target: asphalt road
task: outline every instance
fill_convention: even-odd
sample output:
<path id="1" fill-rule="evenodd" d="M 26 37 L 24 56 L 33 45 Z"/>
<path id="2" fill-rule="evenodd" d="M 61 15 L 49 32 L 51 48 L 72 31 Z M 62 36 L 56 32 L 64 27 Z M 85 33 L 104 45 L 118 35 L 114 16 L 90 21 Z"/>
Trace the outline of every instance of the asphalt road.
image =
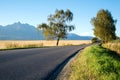
<path id="1" fill-rule="evenodd" d="M 48 76 L 51 75 L 52 71 L 54 71 L 55 68 L 64 61 L 70 56 L 78 50 L 84 47 L 85 47 L 85 45 L 83 46 L 77 46 L 61 47 L 44 48 L 27 49 L 12 50 L 4 51 L 0 51 L 0 80 L 43 80 L 47 79 Z"/>

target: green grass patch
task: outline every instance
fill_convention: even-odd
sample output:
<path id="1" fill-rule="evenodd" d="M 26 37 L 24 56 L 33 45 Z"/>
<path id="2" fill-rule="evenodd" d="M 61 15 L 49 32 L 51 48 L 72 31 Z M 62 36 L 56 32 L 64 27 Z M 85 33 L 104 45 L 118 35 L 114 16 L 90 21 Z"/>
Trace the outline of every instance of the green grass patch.
<path id="1" fill-rule="evenodd" d="M 119 80 L 120 78 L 120 56 L 111 51 L 100 46 L 96 45 L 97 46 L 92 46 L 88 47 L 81 53 L 77 57 L 73 62 L 71 65 L 71 73 L 69 75 L 69 79 L 67 80 Z"/>

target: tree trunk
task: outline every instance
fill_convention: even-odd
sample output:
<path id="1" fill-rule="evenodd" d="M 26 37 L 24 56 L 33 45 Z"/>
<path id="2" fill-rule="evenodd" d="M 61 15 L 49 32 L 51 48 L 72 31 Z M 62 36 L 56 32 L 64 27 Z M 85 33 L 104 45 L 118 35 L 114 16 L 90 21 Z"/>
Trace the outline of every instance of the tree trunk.
<path id="1" fill-rule="evenodd" d="M 58 37 L 57 41 L 56 46 L 58 46 L 59 42 L 60 39 Z"/>

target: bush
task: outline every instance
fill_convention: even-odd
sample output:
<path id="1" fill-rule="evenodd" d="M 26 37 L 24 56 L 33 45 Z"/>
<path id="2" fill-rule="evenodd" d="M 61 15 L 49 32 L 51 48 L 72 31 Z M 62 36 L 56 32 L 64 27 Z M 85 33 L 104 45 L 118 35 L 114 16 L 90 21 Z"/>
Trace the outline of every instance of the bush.
<path id="1" fill-rule="evenodd" d="M 91 42 L 94 43 L 99 42 L 99 39 L 95 37 L 91 39 Z"/>

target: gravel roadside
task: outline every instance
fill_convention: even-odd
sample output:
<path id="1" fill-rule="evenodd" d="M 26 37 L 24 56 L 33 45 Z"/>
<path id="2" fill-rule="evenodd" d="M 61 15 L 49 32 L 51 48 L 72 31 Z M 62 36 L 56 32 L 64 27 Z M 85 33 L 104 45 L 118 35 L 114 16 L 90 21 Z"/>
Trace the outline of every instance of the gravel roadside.
<path id="1" fill-rule="evenodd" d="M 69 74 L 71 71 L 71 64 L 82 51 L 81 49 L 75 56 L 71 58 L 67 64 L 65 65 L 61 72 L 60 72 L 55 80 L 68 80 Z"/>

